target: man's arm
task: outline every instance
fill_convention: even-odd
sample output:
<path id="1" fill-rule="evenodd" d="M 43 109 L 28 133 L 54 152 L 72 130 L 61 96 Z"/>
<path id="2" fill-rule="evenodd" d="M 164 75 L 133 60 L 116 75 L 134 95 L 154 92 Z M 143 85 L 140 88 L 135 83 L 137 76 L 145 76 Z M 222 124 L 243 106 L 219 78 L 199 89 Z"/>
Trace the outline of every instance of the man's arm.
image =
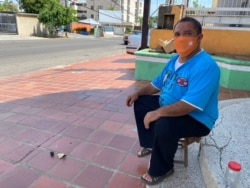
<path id="1" fill-rule="evenodd" d="M 152 86 L 151 83 L 149 84 L 135 92 L 134 94 L 128 96 L 128 97 L 126 101 L 127 106 L 132 106 L 134 102 L 135 101 L 137 100 L 139 96 L 146 95 L 151 95 L 159 92 L 159 90 Z"/>
<path id="2" fill-rule="evenodd" d="M 137 92 L 138 96 L 147 95 L 151 95 L 159 92 L 159 89 L 158 89 L 153 86 L 152 85 L 151 83 L 149 84 L 135 92 L 136 94 Z"/>
<path id="3" fill-rule="evenodd" d="M 165 106 L 162 107 L 156 110 L 156 114 L 157 113 L 159 117 L 176 117 L 186 115 L 190 113 L 195 110 L 196 110 L 196 108 L 182 101 L 180 101 L 171 105 Z"/>
<path id="4" fill-rule="evenodd" d="M 162 117 L 176 117 L 186 115 L 195 110 L 196 110 L 196 108 L 182 101 L 180 101 L 171 105 L 161 107 L 158 109 L 154 111 L 148 112 L 145 117 L 144 120 L 144 124 L 146 129 L 148 129 L 150 125 L 151 122 L 153 122 Z"/>

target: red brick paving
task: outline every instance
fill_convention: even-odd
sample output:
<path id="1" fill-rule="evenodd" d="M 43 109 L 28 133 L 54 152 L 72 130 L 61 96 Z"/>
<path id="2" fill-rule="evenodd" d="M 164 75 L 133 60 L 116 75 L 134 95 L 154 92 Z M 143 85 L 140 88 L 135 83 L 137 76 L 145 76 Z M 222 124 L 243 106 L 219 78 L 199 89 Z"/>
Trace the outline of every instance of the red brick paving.
<path id="1" fill-rule="evenodd" d="M 74 188 L 78 187 L 91 188 L 126 188 L 130 187 L 137 188 L 145 187 L 137 178 L 147 170 L 148 159 L 138 159 L 135 154 L 139 148 L 132 108 L 125 107 L 125 101 L 128 94 L 141 87 L 147 82 L 134 80 L 135 56 L 124 54 L 88 62 L 76 64 L 62 68 L 49 69 L 17 76 L 0 79 L 0 187 L 7 188 L 41 188 L 45 187 L 62 188 Z M 221 88 L 219 100 L 250 97 L 250 91 L 240 91 Z M 60 159 L 56 156 L 60 151 L 67 155 L 65 159 Z M 50 157 L 50 151 L 55 151 L 55 157 Z"/>

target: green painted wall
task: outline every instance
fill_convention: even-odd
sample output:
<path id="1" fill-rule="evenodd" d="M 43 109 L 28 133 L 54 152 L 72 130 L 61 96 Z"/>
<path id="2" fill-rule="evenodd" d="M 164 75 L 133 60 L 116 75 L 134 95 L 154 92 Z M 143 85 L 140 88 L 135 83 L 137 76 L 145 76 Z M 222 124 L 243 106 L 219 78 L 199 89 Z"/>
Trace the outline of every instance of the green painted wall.
<path id="1" fill-rule="evenodd" d="M 220 67 L 221 71 L 221 75 L 220 84 L 223 87 L 231 89 L 247 90 L 250 91 L 250 61 L 245 61 L 226 58 L 214 56 L 213 57 Z M 148 49 L 144 49 L 135 53 L 136 57 L 135 74 L 135 80 L 143 80 L 150 81 L 156 77 L 159 74 L 166 64 L 166 62 L 175 54 L 169 54 L 149 52 Z"/>
<path id="2" fill-rule="evenodd" d="M 246 90 L 250 91 L 250 72 L 236 71 L 230 71 L 229 79 L 228 80 L 228 84 L 227 82 L 228 86 L 225 88 L 238 89 L 242 90 Z"/>
<path id="3" fill-rule="evenodd" d="M 135 75 L 135 79 L 138 80 L 143 80 L 150 81 L 152 80 L 159 74 L 166 64 L 160 63 L 156 63 L 141 61 L 136 61 Z"/>
<path id="4" fill-rule="evenodd" d="M 220 85 L 221 86 L 227 88 L 228 88 L 228 81 L 230 77 L 230 70 L 223 68 L 220 67 L 221 72 Z"/>

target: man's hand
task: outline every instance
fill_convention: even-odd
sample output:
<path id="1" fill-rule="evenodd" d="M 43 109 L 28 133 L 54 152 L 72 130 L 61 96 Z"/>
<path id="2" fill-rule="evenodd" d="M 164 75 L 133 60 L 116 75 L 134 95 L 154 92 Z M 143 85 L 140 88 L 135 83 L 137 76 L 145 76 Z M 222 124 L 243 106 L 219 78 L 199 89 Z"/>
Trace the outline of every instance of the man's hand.
<path id="1" fill-rule="evenodd" d="M 148 84 L 140 89 L 136 92 L 132 94 L 127 97 L 126 104 L 128 107 L 132 106 L 134 102 L 138 99 L 139 96 L 147 95 L 151 95 L 156 93 L 160 91 L 154 87 L 149 83 Z"/>
<path id="2" fill-rule="evenodd" d="M 136 101 L 137 100 L 139 96 L 137 96 L 139 95 L 135 93 L 135 94 L 130 95 L 127 97 L 126 104 L 128 107 L 132 106 L 135 100 Z"/>
<path id="3" fill-rule="evenodd" d="M 144 125 L 146 129 L 149 129 L 150 125 L 150 123 L 154 122 L 155 121 L 161 117 L 155 112 L 157 111 L 152 111 L 150 112 L 149 112 L 145 115 L 144 120 Z"/>

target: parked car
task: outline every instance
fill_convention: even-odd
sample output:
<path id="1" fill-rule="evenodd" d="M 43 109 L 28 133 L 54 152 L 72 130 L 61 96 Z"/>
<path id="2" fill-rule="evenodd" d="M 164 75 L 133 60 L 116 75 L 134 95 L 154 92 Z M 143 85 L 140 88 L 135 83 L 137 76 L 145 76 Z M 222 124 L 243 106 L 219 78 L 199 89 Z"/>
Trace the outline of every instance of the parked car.
<path id="1" fill-rule="evenodd" d="M 123 41 L 126 46 L 128 43 L 128 37 L 131 35 L 141 35 L 142 33 L 142 31 L 138 30 L 134 30 L 129 34 L 125 34 L 123 37 Z"/>
<path id="2" fill-rule="evenodd" d="M 126 52 L 129 54 L 134 54 L 135 51 L 139 50 L 140 46 L 141 48 L 141 43 L 142 35 L 130 35 L 128 38 L 128 43 L 126 47 Z M 148 37 L 147 46 L 149 46 L 150 38 L 150 33 L 149 31 Z"/>

